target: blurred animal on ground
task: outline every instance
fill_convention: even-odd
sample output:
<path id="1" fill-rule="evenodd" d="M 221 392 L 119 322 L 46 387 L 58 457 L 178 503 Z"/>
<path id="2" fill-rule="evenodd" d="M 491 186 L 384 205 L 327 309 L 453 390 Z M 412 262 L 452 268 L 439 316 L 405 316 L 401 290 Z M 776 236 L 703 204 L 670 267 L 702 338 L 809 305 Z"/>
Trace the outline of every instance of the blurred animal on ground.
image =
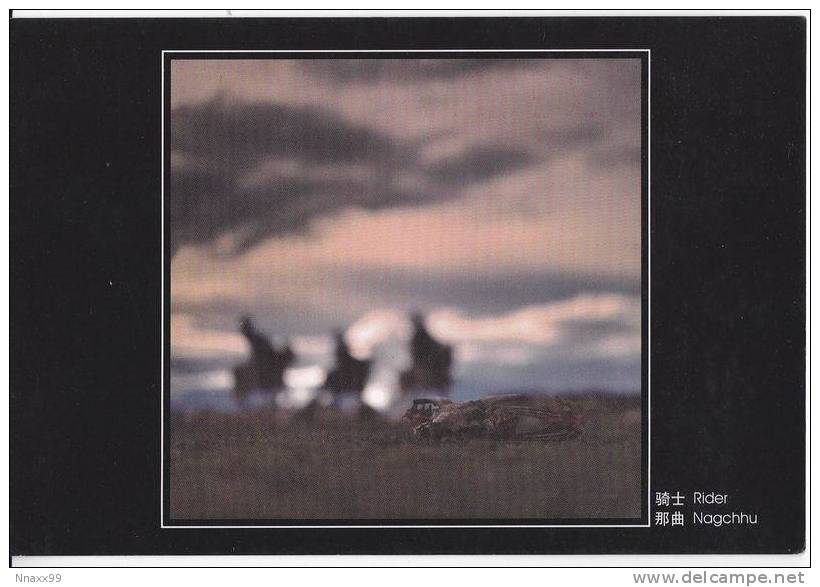
<path id="1" fill-rule="evenodd" d="M 403 391 L 411 391 L 415 389 L 433 389 L 445 394 L 451 385 L 452 348 L 436 340 L 426 329 L 424 318 L 421 314 L 414 314 L 411 319 L 414 327 L 414 333 L 410 341 L 410 354 L 412 363 L 408 369 L 400 374 L 400 385 Z"/>
<path id="2" fill-rule="evenodd" d="M 337 331 L 335 335 L 336 341 L 336 351 L 335 355 L 336 363 L 334 369 L 328 373 L 325 383 L 324 388 L 335 394 L 346 392 L 362 393 L 369 377 L 371 368 L 371 361 L 357 359 L 352 356 L 341 331 Z"/>
<path id="3" fill-rule="evenodd" d="M 264 334 L 256 328 L 250 317 L 243 317 L 240 321 L 240 332 L 247 340 L 251 351 L 251 355 L 249 360 L 234 367 L 234 395 L 239 401 L 243 401 L 251 391 L 260 391 L 269 393 L 281 388 L 283 384 L 283 374 L 296 357 L 288 345 L 281 348 L 275 348 Z"/>
<path id="4" fill-rule="evenodd" d="M 402 418 L 409 424 L 416 438 L 433 440 L 483 438 L 502 440 L 565 440 L 577 438 L 582 432 L 580 411 L 568 401 L 556 398 L 535 398 L 523 395 L 489 397 L 465 402 L 454 402 L 447 399 L 416 399 Z"/>

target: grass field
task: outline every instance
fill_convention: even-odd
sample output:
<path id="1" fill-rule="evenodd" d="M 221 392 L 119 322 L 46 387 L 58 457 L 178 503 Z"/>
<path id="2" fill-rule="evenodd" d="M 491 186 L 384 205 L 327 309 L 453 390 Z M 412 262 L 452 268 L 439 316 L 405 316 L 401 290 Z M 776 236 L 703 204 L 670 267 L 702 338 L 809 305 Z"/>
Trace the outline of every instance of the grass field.
<path id="1" fill-rule="evenodd" d="M 579 439 L 560 442 L 521 442 L 478 440 L 429 444 L 414 441 L 401 424 L 380 420 L 353 420 L 337 414 L 326 414 L 311 423 L 288 419 L 286 414 L 260 411 L 231 415 L 208 413 L 173 416 L 171 423 L 170 470 L 172 519 L 485 519 L 638 518 L 641 510 L 641 428 L 639 399 L 588 395 L 578 400 L 585 413 L 585 430 Z"/>

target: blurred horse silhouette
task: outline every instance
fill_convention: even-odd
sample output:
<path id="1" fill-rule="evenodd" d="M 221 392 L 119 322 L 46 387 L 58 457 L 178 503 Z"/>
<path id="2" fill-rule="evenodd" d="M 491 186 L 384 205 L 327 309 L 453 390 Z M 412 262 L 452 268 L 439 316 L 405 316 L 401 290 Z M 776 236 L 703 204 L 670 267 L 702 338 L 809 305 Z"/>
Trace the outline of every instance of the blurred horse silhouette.
<path id="1" fill-rule="evenodd" d="M 342 332 L 337 330 L 335 334 L 336 346 L 335 358 L 336 362 L 334 369 L 328 373 L 324 388 L 336 395 L 345 392 L 354 392 L 359 394 L 363 391 L 369 377 L 371 368 L 371 361 L 357 359 L 352 356 L 346 343 Z"/>
<path id="2" fill-rule="evenodd" d="M 421 314 L 416 313 L 411 317 L 414 328 L 414 333 L 410 342 L 410 352 L 412 363 L 409 369 L 400 374 L 400 385 L 403 391 L 408 392 L 419 389 L 437 390 L 444 393 L 448 391 L 451 383 L 452 347 L 436 340 L 426 329 L 424 318 Z"/>
<path id="3" fill-rule="evenodd" d="M 294 354 L 288 345 L 281 348 L 275 348 L 264 334 L 256 329 L 250 317 L 243 317 L 240 322 L 240 331 L 247 340 L 251 350 L 251 355 L 249 360 L 234 367 L 234 376 L 235 380 L 234 395 L 239 401 L 243 401 L 251 391 L 260 391 L 270 393 L 282 387 L 284 370 L 294 361 Z"/>

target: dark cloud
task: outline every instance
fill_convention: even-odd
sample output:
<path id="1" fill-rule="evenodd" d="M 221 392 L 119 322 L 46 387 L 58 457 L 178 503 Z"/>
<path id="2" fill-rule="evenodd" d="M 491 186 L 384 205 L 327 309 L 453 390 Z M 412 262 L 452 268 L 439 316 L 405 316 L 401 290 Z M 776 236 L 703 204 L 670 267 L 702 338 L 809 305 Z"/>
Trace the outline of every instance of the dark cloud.
<path id="1" fill-rule="evenodd" d="M 511 307 L 519 307 L 571 298 L 584 293 L 612 293 L 634 296 L 640 295 L 640 284 L 635 278 L 552 271 L 546 271 L 512 275 L 502 272 L 486 275 L 453 272 L 443 273 L 414 270 L 396 270 L 357 269 L 330 275 L 344 283 L 349 283 L 352 289 L 366 284 L 367 291 L 386 300 L 401 300 L 422 310 L 428 310 L 438 306 L 455 306 L 475 315 L 503 313 Z"/>
<path id="2" fill-rule="evenodd" d="M 186 243 L 211 241 L 228 231 L 239 231 L 238 251 L 269 235 L 301 230 L 314 215 L 331 211 L 345 205 L 377 206 L 402 198 L 402 194 L 384 188 L 402 163 L 412 165 L 416 155 L 390 139 L 387 135 L 349 124 L 330 114 L 315 108 L 295 107 L 272 103 L 250 103 L 226 100 L 221 97 L 199 105 L 180 107 L 172 112 L 171 146 L 172 150 L 170 205 L 173 250 Z M 242 182 L 244 177 L 263 163 L 277 158 L 303 164 L 371 164 L 381 169 L 381 176 L 371 185 L 344 178 L 316 178 L 270 173 L 254 183 Z"/>
<path id="3" fill-rule="evenodd" d="M 229 232 L 234 236 L 234 252 L 238 252 L 267 237 L 304 230 L 312 219 L 349 207 L 378 209 L 390 206 L 419 204 L 457 195 L 451 184 L 483 180 L 512 170 L 532 161 L 524 151 L 491 145 L 475 148 L 458 157 L 426 166 L 419 163 L 418 144 L 401 144 L 385 134 L 349 123 L 318 108 L 302 108 L 273 103 L 246 103 L 218 98 L 199 105 L 180 107 L 172 112 L 171 139 L 172 157 L 170 187 L 171 247 L 173 252 L 186 243 L 208 243 Z"/>
<path id="4" fill-rule="evenodd" d="M 500 68 L 517 68 L 544 64 L 543 60 L 499 58 L 486 57 L 475 59 L 389 59 L 379 58 L 347 60 L 312 60 L 302 62 L 302 67 L 311 73 L 337 83 L 389 81 L 393 82 L 414 81 L 421 79 L 448 79 Z"/>
<path id="5" fill-rule="evenodd" d="M 498 147 L 485 145 L 471 148 L 467 152 L 435 163 L 428 168 L 431 175 L 439 181 L 450 184 L 455 183 L 469 183 L 485 180 L 495 176 L 510 172 L 532 162 L 533 158 L 529 153 L 514 148 Z"/>
<path id="6" fill-rule="evenodd" d="M 219 97 L 196 106 L 182 106 L 174 110 L 172 117 L 171 149 L 198 157 L 207 157 L 211 163 L 234 170 L 251 167 L 262 159 L 273 155 L 288 156 L 295 154 L 308 161 L 345 161 L 350 162 L 395 157 L 404 154 L 392 140 L 384 134 L 348 124 L 330 113 L 313 107 L 299 107 L 267 102 L 242 102 Z"/>
<path id="7" fill-rule="evenodd" d="M 585 123 L 565 128 L 549 129 L 541 130 L 539 137 L 547 147 L 550 152 L 557 150 L 563 151 L 577 149 L 582 149 L 589 153 L 588 160 L 593 164 L 602 168 L 613 168 L 622 166 L 639 165 L 641 160 L 641 146 L 618 144 L 606 146 L 607 130 L 602 124 L 594 123 Z"/>
<path id="8" fill-rule="evenodd" d="M 172 247 L 176 248 L 186 243 L 212 241 L 229 232 L 234 235 L 233 252 L 239 252 L 270 236 L 294 233 L 304 230 L 313 218 L 329 214 L 347 207 L 378 209 L 401 203 L 405 205 L 433 200 L 436 194 L 398 189 L 387 182 L 377 180 L 372 182 L 343 179 L 315 180 L 278 175 L 269 177 L 261 185 L 243 186 L 235 177 L 228 180 L 221 179 L 219 174 L 184 173 L 174 172 L 172 176 L 171 193 Z"/>

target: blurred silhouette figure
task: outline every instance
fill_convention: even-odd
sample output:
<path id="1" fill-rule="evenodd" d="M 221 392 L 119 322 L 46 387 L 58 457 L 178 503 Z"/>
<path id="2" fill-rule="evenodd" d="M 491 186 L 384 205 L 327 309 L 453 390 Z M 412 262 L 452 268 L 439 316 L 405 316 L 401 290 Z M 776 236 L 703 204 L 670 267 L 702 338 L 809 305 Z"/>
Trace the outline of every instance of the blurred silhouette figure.
<path id="1" fill-rule="evenodd" d="M 424 318 L 421 314 L 416 313 L 411 316 L 414 328 L 414 332 L 410 344 L 410 351 L 412 363 L 409 369 L 400 374 L 400 384 L 403 391 L 410 391 L 414 389 L 434 389 L 446 392 L 451 383 L 450 371 L 452 362 L 452 348 L 434 339 L 426 329 Z"/>
<path id="2" fill-rule="evenodd" d="M 256 329 L 250 317 L 245 316 L 240 321 L 240 331 L 247 340 L 251 350 L 251 356 L 249 360 L 234 367 L 235 386 L 234 391 L 235 396 L 241 401 L 252 391 L 256 390 L 271 392 L 282 387 L 284 370 L 293 362 L 294 355 L 290 347 L 286 345 L 280 349 L 274 348 L 268 339 L 263 333 Z"/>
<path id="3" fill-rule="evenodd" d="M 354 392 L 361 394 L 367 382 L 371 367 L 371 361 L 357 359 L 351 355 L 342 331 L 338 330 L 335 332 L 336 348 L 335 356 L 336 360 L 335 368 L 328 373 L 324 388 L 336 394 L 343 392 Z"/>

